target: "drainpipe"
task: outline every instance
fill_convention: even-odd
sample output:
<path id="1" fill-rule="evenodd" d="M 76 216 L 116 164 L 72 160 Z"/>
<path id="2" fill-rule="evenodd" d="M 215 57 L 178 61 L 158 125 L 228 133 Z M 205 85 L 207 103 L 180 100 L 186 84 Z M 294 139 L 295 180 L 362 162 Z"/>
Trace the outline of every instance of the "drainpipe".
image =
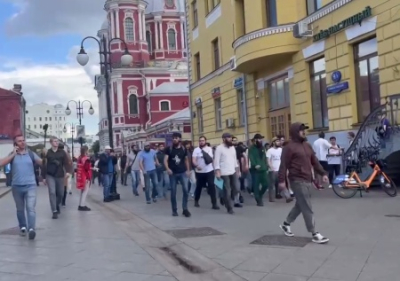
<path id="1" fill-rule="evenodd" d="M 248 117 L 248 111 L 247 100 L 246 83 L 246 74 L 242 74 L 242 90 L 244 94 L 244 105 L 245 113 L 244 111 L 245 123 L 245 130 L 246 146 L 249 139 L 250 139 L 249 134 Z"/>
<path id="2" fill-rule="evenodd" d="M 188 6 L 185 0 L 185 7 L 184 12 L 185 20 L 184 24 L 186 37 L 186 45 L 187 65 L 187 75 L 188 83 L 189 103 L 190 116 L 191 130 L 191 140 L 193 144 L 194 139 L 193 122 L 193 109 L 191 93 L 190 76 L 190 70 L 191 66 L 189 58 L 190 58 L 189 42 L 189 38 L 188 23 L 189 23 L 187 11 L 188 10 Z M 198 118 L 198 116 L 195 117 Z"/>

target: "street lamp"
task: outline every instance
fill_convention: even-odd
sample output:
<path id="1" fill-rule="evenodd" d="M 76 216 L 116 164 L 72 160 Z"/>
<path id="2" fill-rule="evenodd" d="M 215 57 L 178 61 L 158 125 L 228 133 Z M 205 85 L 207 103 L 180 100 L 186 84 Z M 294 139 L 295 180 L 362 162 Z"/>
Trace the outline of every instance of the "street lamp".
<path id="1" fill-rule="evenodd" d="M 48 126 L 49 128 L 48 124 L 44 124 L 43 126 L 44 134 L 44 149 L 46 146 L 46 142 L 47 134 Z"/>
<path id="2" fill-rule="evenodd" d="M 64 125 L 63 132 L 66 133 L 67 133 L 67 130 L 66 125 L 69 125 L 70 127 L 71 135 L 72 139 L 72 143 L 71 147 L 72 151 L 72 160 L 74 157 L 74 138 L 75 128 L 75 124 L 73 123 L 67 123 Z"/>
<path id="3" fill-rule="evenodd" d="M 129 53 L 126 42 L 120 38 L 113 38 L 107 42 L 107 38 L 103 35 L 102 39 L 100 40 L 92 36 L 88 36 L 83 39 L 81 43 L 81 47 L 80 51 L 77 56 L 77 61 L 81 66 L 85 66 L 89 62 L 89 57 L 85 50 L 83 45 L 85 40 L 90 38 L 95 40 L 99 44 L 100 64 L 102 66 L 104 66 L 104 76 L 106 84 L 106 97 L 107 115 L 108 123 L 109 145 L 113 148 L 113 141 L 112 118 L 111 108 L 110 85 L 110 78 L 109 73 L 112 72 L 111 51 L 111 43 L 116 40 L 120 41 L 124 44 L 125 48 L 124 54 L 121 57 L 121 64 L 124 66 L 129 66 L 133 61 L 133 56 Z"/>
<path id="4" fill-rule="evenodd" d="M 87 100 L 85 100 L 81 102 L 80 100 L 76 101 L 74 100 L 70 100 L 67 104 L 66 110 L 65 111 L 66 115 L 70 115 L 72 111 L 71 110 L 68 104 L 72 102 L 76 104 L 77 117 L 79 120 L 79 125 L 82 125 L 83 111 L 83 105 L 85 102 L 89 103 L 90 106 L 88 112 L 91 116 L 92 115 L 94 114 L 94 110 L 91 102 Z M 83 138 L 81 137 L 79 137 L 79 141 L 81 146 L 83 145 Z"/>

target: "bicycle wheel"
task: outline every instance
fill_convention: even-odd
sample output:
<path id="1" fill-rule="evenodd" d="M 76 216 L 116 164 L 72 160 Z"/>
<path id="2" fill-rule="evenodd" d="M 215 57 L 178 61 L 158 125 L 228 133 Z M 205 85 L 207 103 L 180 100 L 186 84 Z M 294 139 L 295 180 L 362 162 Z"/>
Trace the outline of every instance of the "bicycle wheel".
<path id="1" fill-rule="evenodd" d="M 351 198 L 355 196 L 358 190 L 357 188 L 347 187 L 346 188 L 345 182 L 343 182 L 339 184 L 334 184 L 333 183 L 332 188 L 335 194 L 341 198 L 346 199 L 347 199 Z"/>
<path id="2" fill-rule="evenodd" d="M 381 179 L 381 186 L 385 193 L 389 195 L 391 197 L 395 197 L 397 194 L 397 187 L 396 185 L 391 178 L 390 178 L 385 174 L 384 175 Z M 388 180 L 389 178 L 389 182 Z"/>

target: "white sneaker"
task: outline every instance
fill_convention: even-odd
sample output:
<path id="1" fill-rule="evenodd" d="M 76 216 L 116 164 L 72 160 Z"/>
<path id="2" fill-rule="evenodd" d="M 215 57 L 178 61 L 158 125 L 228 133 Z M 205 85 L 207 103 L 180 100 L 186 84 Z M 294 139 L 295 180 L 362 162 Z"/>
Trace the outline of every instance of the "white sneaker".
<path id="1" fill-rule="evenodd" d="M 295 236 L 294 235 L 291 231 L 291 230 L 290 226 L 288 226 L 283 224 L 279 226 L 286 236 L 291 237 Z"/>
<path id="2" fill-rule="evenodd" d="M 314 234 L 312 238 L 312 242 L 319 244 L 324 244 L 329 242 L 329 239 L 323 236 L 319 233 L 318 232 Z"/>
<path id="3" fill-rule="evenodd" d="M 26 227 L 22 227 L 20 230 L 20 235 L 22 236 L 26 236 L 27 231 Z"/>

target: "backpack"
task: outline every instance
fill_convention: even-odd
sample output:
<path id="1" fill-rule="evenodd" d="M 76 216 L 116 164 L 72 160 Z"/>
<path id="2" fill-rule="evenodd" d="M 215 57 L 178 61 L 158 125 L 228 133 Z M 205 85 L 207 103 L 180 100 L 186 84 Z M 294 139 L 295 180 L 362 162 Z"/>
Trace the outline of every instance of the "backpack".
<path id="1" fill-rule="evenodd" d="M 36 163 L 35 162 L 35 158 L 34 153 L 30 150 L 28 150 L 28 153 L 32 161 L 34 173 L 35 171 L 35 167 Z M 10 161 L 9 165 L 10 163 L 11 174 L 12 172 L 12 166 L 14 159 L 14 158 Z M 11 152 L 10 155 L 12 154 Z"/>

